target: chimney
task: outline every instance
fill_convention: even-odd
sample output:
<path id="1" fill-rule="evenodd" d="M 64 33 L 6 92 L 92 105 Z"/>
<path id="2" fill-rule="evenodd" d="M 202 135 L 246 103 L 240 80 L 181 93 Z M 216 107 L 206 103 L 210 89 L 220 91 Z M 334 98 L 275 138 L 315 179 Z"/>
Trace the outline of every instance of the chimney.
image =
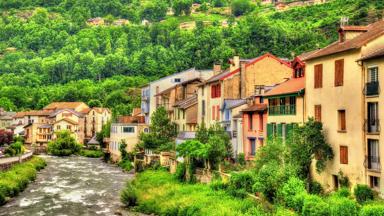
<path id="1" fill-rule="evenodd" d="M 240 98 L 246 98 L 246 62 L 244 61 L 243 60 L 240 64 Z"/>
<path id="2" fill-rule="evenodd" d="M 238 69 L 240 66 L 240 57 L 238 56 L 234 56 L 231 63 L 230 68 L 231 71 Z"/>
<path id="3" fill-rule="evenodd" d="M 221 64 L 215 63 L 213 67 L 213 74 L 216 75 L 220 73 L 221 73 Z"/>

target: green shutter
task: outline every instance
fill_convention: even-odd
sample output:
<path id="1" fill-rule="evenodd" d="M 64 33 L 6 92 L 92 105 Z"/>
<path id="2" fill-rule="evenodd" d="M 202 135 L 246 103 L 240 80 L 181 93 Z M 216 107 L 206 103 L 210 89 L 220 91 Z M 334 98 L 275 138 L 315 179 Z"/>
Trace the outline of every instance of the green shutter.
<path id="1" fill-rule="evenodd" d="M 267 126 L 267 139 L 272 139 L 273 137 L 273 127 L 271 123 L 268 123 Z"/>
<path id="2" fill-rule="evenodd" d="M 282 137 L 282 124 L 277 124 L 277 137 Z"/>
<path id="3" fill-rule="evenodd" d="M 286 127 L 286 133 L 287 137 L 288 137 L 293 129 L 294 125 L 293 127 L 293 123 L 291 124 L 287 124 Z"/>

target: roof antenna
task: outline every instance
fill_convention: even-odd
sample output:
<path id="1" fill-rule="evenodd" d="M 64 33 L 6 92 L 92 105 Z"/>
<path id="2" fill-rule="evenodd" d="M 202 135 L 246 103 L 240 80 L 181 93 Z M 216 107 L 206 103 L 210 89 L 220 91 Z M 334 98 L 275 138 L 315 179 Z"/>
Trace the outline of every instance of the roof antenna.
<path id="1" fill-rule="evenodd" d="M 349 19 L 348 17 L 341 17 L 340 20 L 340 27 L 342 27 L 348 25 Z"/>

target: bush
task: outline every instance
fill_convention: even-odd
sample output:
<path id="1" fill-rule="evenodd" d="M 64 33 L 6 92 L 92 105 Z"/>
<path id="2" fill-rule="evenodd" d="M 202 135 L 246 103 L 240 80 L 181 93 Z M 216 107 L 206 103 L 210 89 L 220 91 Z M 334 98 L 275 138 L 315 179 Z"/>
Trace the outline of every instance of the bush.
<path id="1" fill-rule="evenodd" d="M 223 190 L 227 189 L 228 185 L 220 180 L 215 180 L 213 181 L 209 184 L 211 188 L 211 189 L 216 191 L 219 190 Z"/>
<path id="2" fill-rule="evenodd" d="M 244 153 L 240 153 L 239 152 L 238 157 L 237 159 L 239 164 L 241 165 L 245 165 L 246 161 L 245 158 L 245 154 Z"/>
<path id="3" fill-rule="evenodd" d="M 322 198 L 316 195 L 307 195 L 304 199 L 303 207 L 302 210 L 302 214 L 306 216 L 326 216 L 330 215 L 330 211 L 329 206 L 327 203 L 322 200 Z"/>
<path id="4" fill-rule="evenodd" d="M 124 205 L 129 206 L 135 206 L 137 202 L 137 197 L 136 192 L 133 185 L 131 181 L 127 182 L 126 186 L 122 192 L 121 193 L 121 201 Z"/>
<path id="5" fill-rule="evenodd" d="M 123 160 L 119 162 L 118 166 L 122 168 L 123 170 L 127 171 L 131 171 L 133 168 L 132 162 L 128 160 Z"/>
<path id="6" fill-rule="evenodd" d="M 371 188 L 370 189 L 367 185 L 363 185 L 357 184 L 354 190 L 354 195 L 358 203 L 359 202 L 361 204 L 369 200 L 373 200 L 374 196 L 374 194 Z"/>
<path id="7" fill-rule="evenodd" d="M 84 149 L 80 151 L 80 155 L 85 157 L 94 158 L 100 158 L 104 156 L 104 153 L 100 150 L 90 150 Z"/>
<path id="8" fill-rule="evenodd" d="M 363 206 L 361 210 L 360 211 L 360 216 L 380 216 L 384 215 L 384 205 L 370 204 Z"/>
<path id="9" fill-rule="evenodd" d="M 304 182 L 296 177 L 292 177 L 278 190 L 277 195 L 278 199 L 282 202 L 288 207 L 293 208 L 297 208 L 297 200 L 295 197 L 296 195 L 301 194 L 306 192 Z"/>
<path id="10" fill-rule="evenodd" d="M 186 168 L 184 163 L 178 163 L 176 169 L 175 175 L 176 179 L 177 179 L 182 182 L 186 179 L 185 178 Z"/>
<path id="11" fill-rule="evenodd" d="M 19 164 L 15 165 L 8 170 L 4 172 L 0 172 L 0 204 L 4 204 L 7 197 L 13 197 L 17 195 L 17 194 L 25 189 L 30 181 L 33 181 L 36 177 L 37 171 L 41 169 L 47 165 L 43 159 L 37 157 L 33 157 L 32 159 L 26 162 Z"/>
<path id="12" fill-rule="evenodd" d="M 233 173 L 230 178 L 228 184 L 228 191 L 231 195 L 243 198 L 245 197 L 247 193 L 251 193 L 252 192 L 252 188 L 254 184 L 254 178 L 251 172 L 247 171 L 245 172 L 237 173 Z"/>
<path id="13" fill-rule="evenodd" d="M 341 197 L 345 197 L 347 198 L 351 196 L 351 192 L 350 192 L 349 188 L 341 187 L 343 188 L 339 188 L 335 193 L 336 196 Z"/>
<path id="14" fill-rule="evenodd" d="M 24 148 L 22 143 L 20 142 L 14 142 L 16 143 L 12 143 L 8 148 L 6 148 L 4 153 L 9 156 L 11 157 L 14 156 L 22 154 L 24 152 Z"/>
<path id="15" fill-rule="evenodd" d="M 309 193 L 311 194 L 320 195 L 324 193 L 324 190 L 322 186 L 319 182 L 315 181 L 311 181 L 309 184 Z"/>
<path id="16" fill-rule="evenodd" d="M 341 197 L 336 196 L 332 197 L 327 200 L 330 208 L 330 214 L 333 216 L 340 216 L 338 215 L 345 216 L 357 216 L 358 214 L 358 208 L 355 201 L 349 199 L 345 197 Z"/>
<path id="17" fill-rule="evenodd" d="M 248 12 L 253 10 L 253 6 L 250 1 L 251 0 L 233 0 L 231 6 L 232 14 L 235 16 L 239 16 L 244 14 Z"/>

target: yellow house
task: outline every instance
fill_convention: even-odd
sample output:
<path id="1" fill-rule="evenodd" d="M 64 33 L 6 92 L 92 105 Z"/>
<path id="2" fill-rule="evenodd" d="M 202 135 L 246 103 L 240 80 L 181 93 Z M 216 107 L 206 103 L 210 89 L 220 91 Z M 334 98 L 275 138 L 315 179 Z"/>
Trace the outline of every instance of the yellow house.
<path id="1" fill-rule="evenodd" d="M 328 141 L 332 147 L 334 152 L 334 160 L 328 163 L 324 172 L 319 175 L 313 170 L 315 179 L 323 184 L 326 189 L 334 189 L 339 187 L 339 171 L 349 178 L 350 182 L 354 185 L 358 183 L 368 184 L 366 161 L 365 155 L 366 155 L 367 142 L 363 128 L 365 120 L 365 101 L 369 98 L 363 95 L 363 90 L 365 87 L 365 78 L 361 68 L 361 64 L 358 60 L 363 56 L 384 44 L 384 21 L 379 21 L 367 26 L 344 26 L 339 29 L 339 40 L 324 48 L 316 51 L 306 58 L 306 103 L 307 117 L 314 117 L 323 123 L 324 129 Z"/>
<path id="2" fill-rule="evenodd" d="M 197 122 L 197 96 L 196 94 L 192 96 L 178 102 L 174 105 L 174 110 L 175 115 L 174 117 L 174 121 L 177 125 L 178 131 L 183 132 L 193 132 L 196 130 Z"/>
<path id="3" fill-rule="evenodd" d="M 384 83 L 384 77 L 383 73 L 384 69 L 384 43 L 372 51 L 364 55 L 359 60 L 360 65 L 361 63 L 363 78 L 365 83 L 364 88 L 365 101 L 363 109 L 364 111 L 364 124 L 365 156 L 365 160 L 364 164 L 366 169 L 366 183 L 372 188 L 378 191 L 383 195 L 384 182 L 380 179 L 384 179 L 384 175 L 382 172 L 380 159 L 384 157 L 384 140 L 380 138 L 380 119 L 384 119 L 384 112 L 380 112 L 381 107 L 384 107 L 384 101 L 380 89 L 380 83 Z"/>
<path id="4" fill-rule="evenodd" d="M 51 124 L 53 129 L 53 132 L 64 130 L 66 130 L 70 131 L 78 143 L 83 144 L 84 144 L 85 132 L 84 130 L 85 126 L 85 118 L 84 114 L 75 111 L 70 109 L 61 109 L 63 110 L 58 110 L 52 113 L 49 117 L 51 118 L 50 121 Z M 54 133 L 53 135 L 53 139 L 57 139 Z"/>
<path id="5" fill-rule="evenodd" d="M 122 116 L 118 118 L 117 122 L 111 124 L 110 143 L 108 149 L 111 155 L 111 159 L 114 161 L 119 161 L 121 156 L 119 148 L 121 143 L 124 142 L 127 144 L 126 150 L 129 152 L 135 151 L 134 150 L 139 141 L 139 135 L 142 133 L 147 133 L 149 129 L 147 125 L 145 124 L 145 120 L 144 116 Z"/>
<path id="6" fill-rule="evenodd" d="M 108 108 L 96 107 L 92 107 L 94 108 L 89 108 L 82 110 L 82 112 L 85 116 L 85 123 L 84 127 L 85 133 L 85 138 L 86 142 L 87 142 L 93 138 L 96 134 L 102 130 L 102 126 L 106 124 L 107 122 L 111 120 L 111 112 Z"/>

